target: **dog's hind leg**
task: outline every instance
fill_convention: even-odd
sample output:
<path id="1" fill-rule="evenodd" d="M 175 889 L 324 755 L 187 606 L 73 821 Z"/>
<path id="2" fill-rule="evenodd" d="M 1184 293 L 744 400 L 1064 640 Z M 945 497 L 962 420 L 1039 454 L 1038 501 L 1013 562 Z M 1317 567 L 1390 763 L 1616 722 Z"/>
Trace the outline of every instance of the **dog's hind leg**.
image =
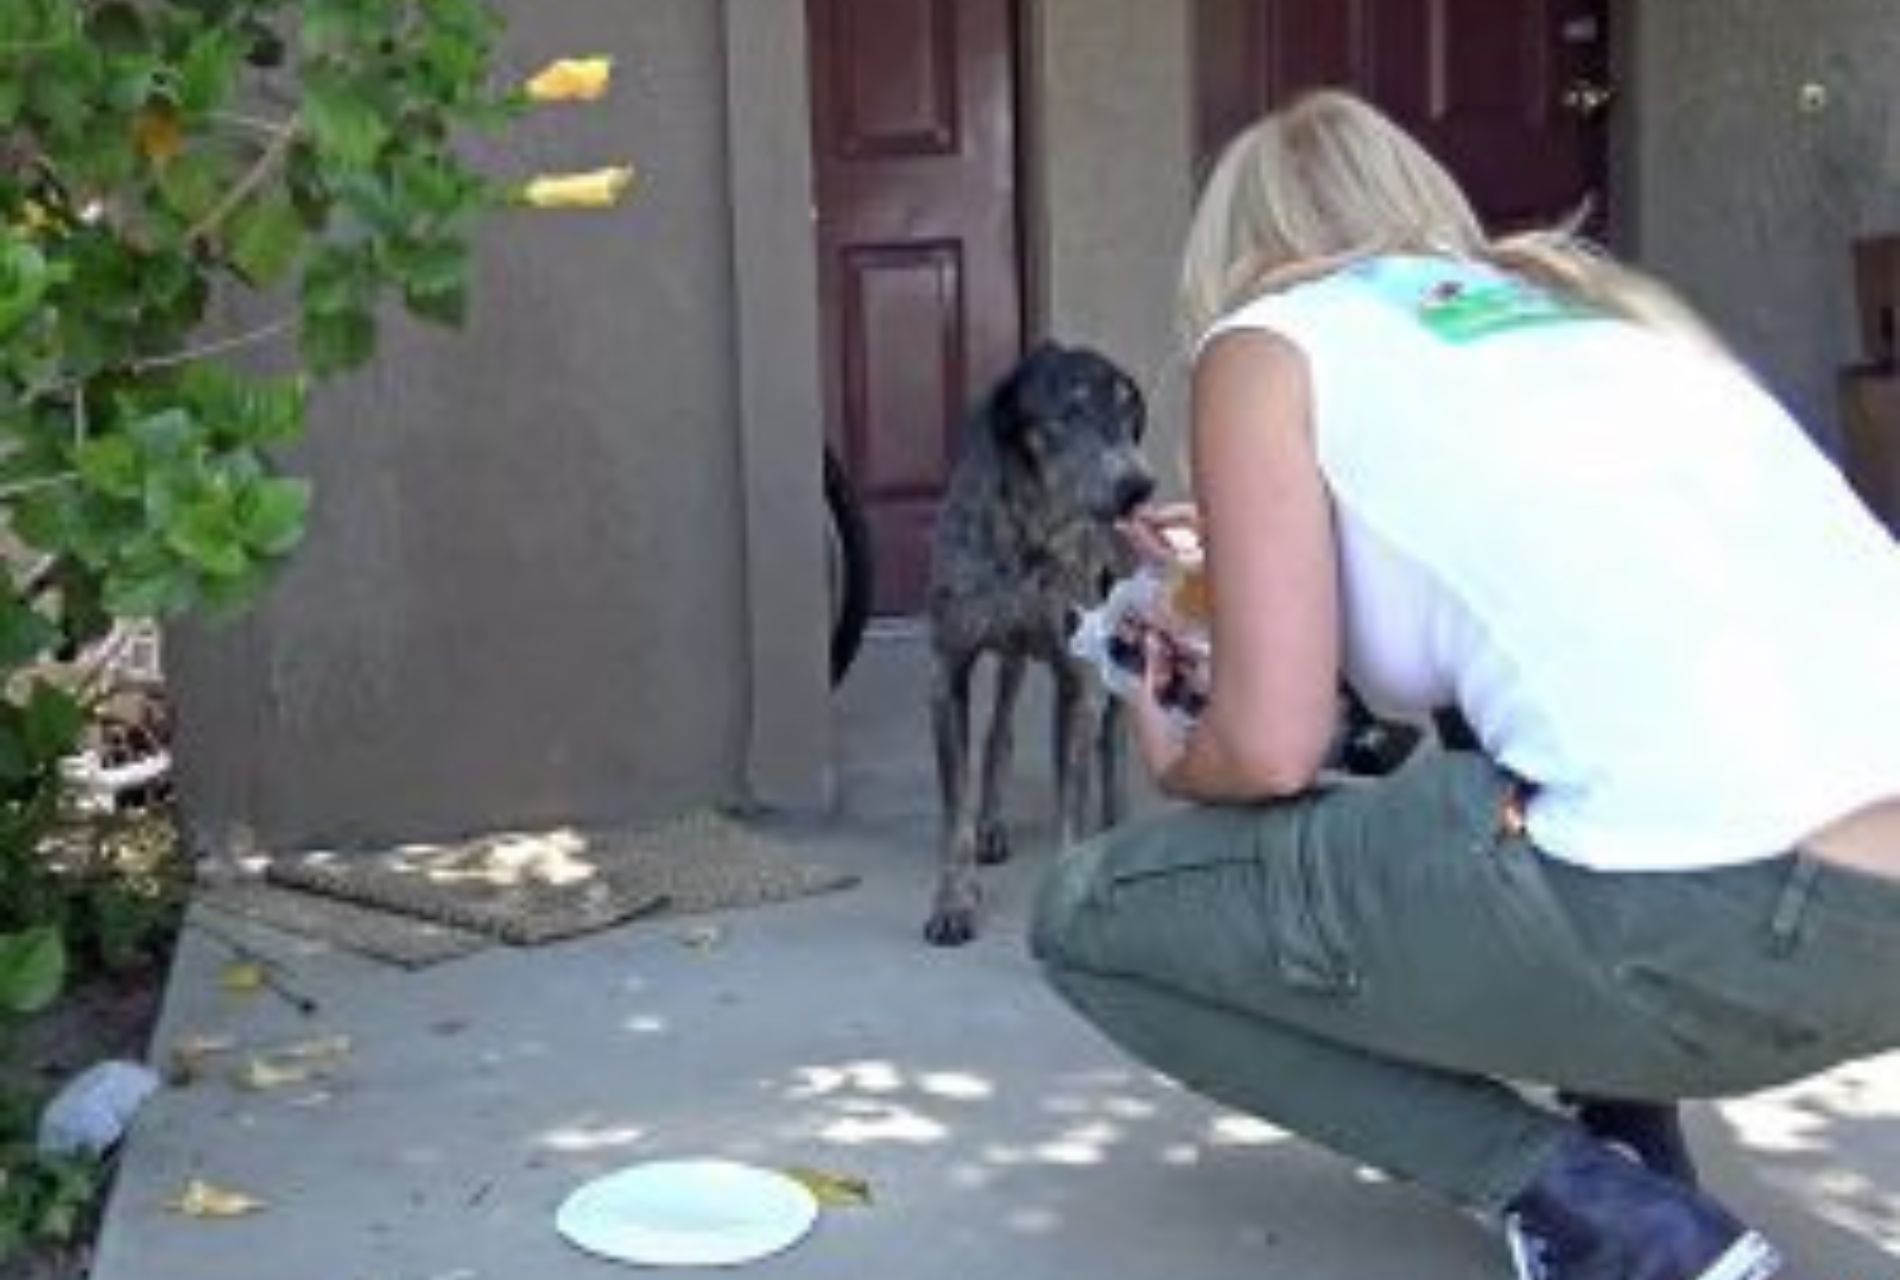
<path id="1" fill-rule="evenodd" d="M 1094 708 L 1082 666 L 1070 660 L 1058 660 L 1052 664 L 1056 690 L 1054 709 L 1054 763 L 1058 819 L 1057 848 L 1069 847 L 1086 828 L 1089 793 L 1089 756 L 1092 745 L 1088 727 Z"/>
<path id="2" fill-rule="evenodd" d="M 960 945 L 974 938 L 980 898 L 976 874 L 976 807 L 970 781 L 970 692 L 975 653 L 941 654 L 931 700 L 942 809 L 940 873 L 933 910 L 924 930 L 927 940 L 936 945 Z"/>
<path id="3" fill-rule="evenodd" d="M 963 802 L 968 780 L 971 700 L 970 696 L 974 654 L 938 654 L 931 695 L 931 713 L 943 827 L 947 836 Z"/>
<path id="4" fill-rule="evenodd" d="M 1107 829 L 1119 823 L 1125 812 L 1126 786 L 1124 759 L 1123 707 L 1118 697 L 1105 696 L 1098 724 L 1097 757 L 1101 828 Z"/>
<path id="5" fill-rule="evenodd" d="M 975 835 L 978 861 L 985 864 L 997 864 L 1006 861 L 1011 853 L 1003 814 L 1007 801 L 1007 787 L 1013 758 L 1015 707 L 1024 677 L 1026 662 L 1021 654 L 1008 654 L 999 659 L 994 696 L 993 714 L 988 727 L 981 769 Z"/>

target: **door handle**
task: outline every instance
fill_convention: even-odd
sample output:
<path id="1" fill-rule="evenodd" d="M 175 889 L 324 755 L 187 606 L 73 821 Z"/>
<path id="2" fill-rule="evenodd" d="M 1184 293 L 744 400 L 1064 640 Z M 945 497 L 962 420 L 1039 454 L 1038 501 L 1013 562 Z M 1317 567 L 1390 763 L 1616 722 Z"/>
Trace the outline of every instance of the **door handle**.
<path id="1" fill-rule="evenodd" d="M 1583 77 L 1571 80 L 1563 91 L 1560 100 L 1564 109 L 1579 120 L 1592 121 L 1605 114 L 1617 96 L 1616 88 Z"/>

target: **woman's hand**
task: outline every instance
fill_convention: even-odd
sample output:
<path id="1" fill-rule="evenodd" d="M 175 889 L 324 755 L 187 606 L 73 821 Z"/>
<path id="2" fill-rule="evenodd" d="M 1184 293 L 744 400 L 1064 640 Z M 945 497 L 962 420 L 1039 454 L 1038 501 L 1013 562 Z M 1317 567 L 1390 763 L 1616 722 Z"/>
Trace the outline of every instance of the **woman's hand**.
<path id="1" fill-rule="evenodd" d="M 1117 527 L 1143 562 L 1169 566 L 1181 561 L 1187 548 L 1198 548 L 1200 539 L 1200 516 L 1194 503 L 1181 502 L 1140 507 L 1120 521 Z"/>
<path id="2" fill-rule="evenodd" d="M 1128 699 L 1134 736 L 1145 768 L 1161 784 L 1185 754 L 1189 722 L 1181 714 L 1182 698 L 1191 697 L 1204 701 L 1206 694 L 1206 673 L 1159 627 L 1146 627 L 1142 638 L 1143 662 L 1139 687 Z"/>

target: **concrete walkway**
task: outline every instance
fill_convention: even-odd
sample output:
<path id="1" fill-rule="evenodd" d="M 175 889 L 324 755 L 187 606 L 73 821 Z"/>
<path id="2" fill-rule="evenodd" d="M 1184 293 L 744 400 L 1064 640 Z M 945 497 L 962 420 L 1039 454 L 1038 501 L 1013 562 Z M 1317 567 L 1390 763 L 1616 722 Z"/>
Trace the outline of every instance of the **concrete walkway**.
<path id="1" fill-rule="evenodd" d="M 710 920 L 642 922 L 583 941 L 526 951 L 501 948 L 411 974 L 260 930 L 247 939 L 289 967 L 322 1010 L 306 1019 L 275 998 L 222 991 L 223 948 L 188 932 L 177 961 L 154 1056 L 193 1034 L 231 1033 L 254 1045 L 339 1032 L 354 1048 L 327 1087 L 245 1092 L 218 1076 L 149 1103 L 127 1148 L 94 1274 L 96 1280 L 602 1280 L 618 1270 L 569 1248 L 551 1228 L 555 1206 L 580 1181 L 633 1160 L 701 1154 L 821 1168 L 868 1179 L 873 1206 L 829 1211 L 808 1240 L 749 1271 L 774 1280 L 1331 1280 L 1502 1280 L 1510 1271 L 1494 1238 L 1433 1201 L 1173 1088 L 1118 1055 L 1046 993 L 1023 953 L 1020 916 L 1046 840 L 993 879 L 998 915 L 975 946 L 947 954 L 922 945 L 935 819 L 917 644 L 875 639 L 844 689 L 843 819 L 783 832 L 817 857 L 863 873 L 856 890 Z M 1900 1275 L 1900 1057 L 1854 1066 L 1791 1091 L 1693 1112 L 1697 1146 L 1719 1191 L 1794 1253 L 1802 1280 L 1893 1280 Z M 162 1207 L 195 1177 L 266 1199 L 264 1211 L 228 1222 L 187 1219 Z M 1047 810 L 1042 778 L 1024 778 L 1017 809 L 1028 816 Z"/>

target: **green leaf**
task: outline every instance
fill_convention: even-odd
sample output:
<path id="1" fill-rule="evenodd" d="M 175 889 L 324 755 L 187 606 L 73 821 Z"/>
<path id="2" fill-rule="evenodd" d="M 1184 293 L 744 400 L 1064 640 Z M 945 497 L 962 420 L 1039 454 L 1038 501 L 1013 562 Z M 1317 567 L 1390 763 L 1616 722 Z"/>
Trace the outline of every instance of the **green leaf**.
<path id="1" fill-rule="evenodd" d="M 458 284 L 435 292 L 419 292 L 412 289 L 405 292 L 404 299 L 407 310 L 420 319 L 451 328 L 460 328 L 466 324 L 469 307 L 469 291 L 465 285 Z"/>
<path id="2" fill-rule="evenodd" d="M 116 617 L 143 618 L 166 616 L 188 606 L 195 595 L 191 575 L 174 568 L 155 571 L 132 571 L 116 569 L 106 577 L 101 598 L 107 611 Z"/>
<path id="3" fill-rule="evenodd" d="M 145 49 L 147 37 L 144 20 L 134 6 L 121 0 L 98 7 L 87 22 L 87 38 L 110 54 L 122 55 Z"/>
<path id="4" fill-rule="evenodd" d="M 279 192 L 247 205 L 233 216 L 228 232 L 229 254 L 233 265 L 251 286 L 261 288 L 270 287 L 282 279 L 296 262 L 305 244 L 304 222 L 288 195 Z"/>
<path id="5" fill-rule="evenodd" d="M 459 239 L 439 238 L 424 241 L 403 243 L 392 255 L 392 264 L 398 277 L 407 289 L 421 294 L 444 293 L 463 285 L 468 277 L 470 258 L 467 246 Z"/>
<path id="6" fill-rule="evenodd" d="M 54 762 L 72 751 L 85 724 L 85 713 L 72 695 L 45 681 L 34 683 L 22 712 L 23 739 L 30 754 L 37 760 Z"/>
<path id="7" fill-rule="evenodd" d="M 371 0 L 307 0 L 303 7 L 302 40 L 306 49 L 316 52 L 330 52 L 368 43 L 380 34 L 389 20 L 386 6 Z"/>
<path id="8" fill-rule="evenodd" d="M 39 309 L 53 280 L 46 258 L 35 245 L 14 238 L 9 231 L 0 242 L 0 341 L 8 338 Z"/>
<path id="9" fill-rule="evenodd" d="M 126 434 L 146 456 L 162 458 L 178 457 L 199 437 L 201 426 L 187 408 L 181 406 L 167 409 L 137 419 L 126 428 Z"/>
<path id="10" fill-rule="evenodd" d="M 367 308 L 305 314 L 300 339 L 301 349 L 313 372 L 321 376 L 343 372 L 365 363 L 375 352 L 377 331 L 374 315 Z"/>
<path id="11" fill-rule="evenodd" d="M 376 297 L 377 277 L 373 248 L 367 245 L 324 244 L 312 254 L 302 279 L 302 299 L 307 313 L 329 314 L 367 309 Z"/>
<path id="12" fill-rule="evenodd" d="M 17 1015 L 31 1014 L 46 1007 L 57 997 L 64 983 L 67 965 L 65 948 L 57 926 L 41 925 L 16 933 L 0 935 L 0 1008 Z"/>
<path id="13" fill-rule="evenodd" d="M 305 480 L 289 478 L 268 478 L 244 490 L 237 499 L 235 517 L 240 535 L 250 549 L 264 556 L 281 556 L 292 550 L 304 535 L 311 498 L 311 485 Z"/>
<path id="14" fill-rule="evenodd" d="M 143 468 L 139 452 L 131 440 L 123 436 L 115 435 L 88 440 L 76 450 L 75 461 L 82 479 L 95 490 L 113 497 L 130 499 L 139 497 L 143 484 Z"/>
<path id="15" fill-rule="evenodd" d="M 372 164 L 392 133 L 386 113 L 376 106 L 380 95 L 369 85 L 330 74 L 312 72 L 305 84 L 304 117 L 319 150 L 352 167 L 366 167 Z"/>
<path id="16" fill-rule="evenodd" d="M 248 46 L 235 31 L 219 27 L 211 27 L 201 32 L 180 60 L 178 66 L 178 107 L 189 115 L 202 115 L 216 108 L 229 98 Z"/>
<path id="17" fill-rule="evenodd" d="M 166 545 L 197 568 L 212 576 L 233 576 L 242 572 L 250 562 L 230 499 L 218 494 L 208 494 L 180 508 L 165 533 Z"/>
<path id="18" fill-rule="evenodd" d="M 236 184 L 244 169 L 243 161 L 226 149 L 198 147 L 177 156 L 157 171 L 157 187 L 164 204 L 187 222 L 196 222 L 210 213 Z"/>
<path id="19" fill-rule="evenodd" d="M 0 666 L 10 670 L 35 660 L 52 648 L 59 640 L 59 631 L 51 622 L 28 602 L 9 590 L 0 594 Z"/>

